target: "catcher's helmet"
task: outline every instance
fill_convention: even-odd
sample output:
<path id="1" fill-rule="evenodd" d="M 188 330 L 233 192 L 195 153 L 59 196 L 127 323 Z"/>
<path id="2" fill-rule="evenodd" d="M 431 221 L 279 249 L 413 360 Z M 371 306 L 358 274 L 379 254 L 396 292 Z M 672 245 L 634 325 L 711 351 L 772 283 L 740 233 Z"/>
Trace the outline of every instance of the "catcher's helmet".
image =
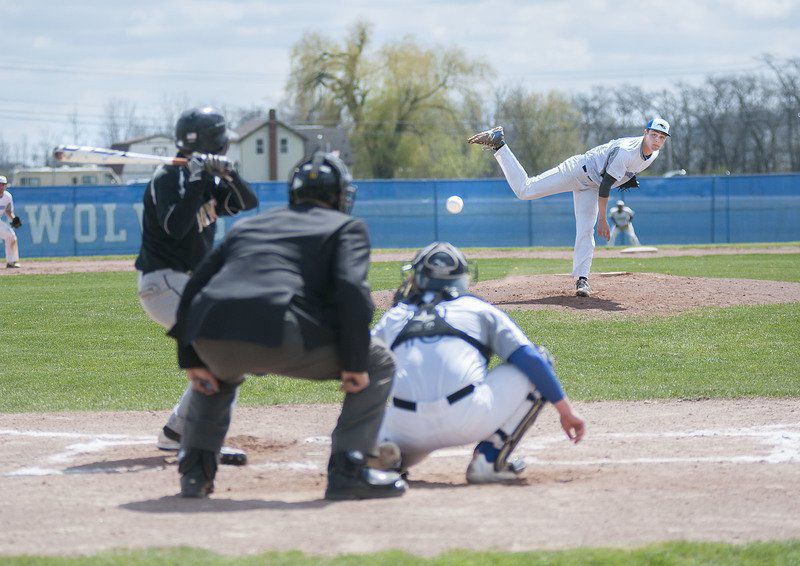
<path id="1" fill-rule="evenodd" d="M 344 213 L 349 214 L 355 201 L 356 186 L 352 184 L 352 178 L 346 165 L 336 154 L 317 151 L 310 157 L 305 158 L 295 166 L 289 180 L 288 191 L 289 204 L 294 204 L 307 200 L 318 200 Z"/>
<path id="2" fill-rule="evenodd" d="M 466 291 L 469 283 L 469 266 L 464 255 L 458 248 L 447 242 L 434 242 L 419 251 L 410 264 L 404 267 L 404 271 L 410 271 L 414 287 L 420 291 L 445 291 L 452 295 L 457 295 Z"/>
<path id="3" fill-rule="evenodd" d="M 175 130 L 176 145 L 181 151 L 188 153 L 199 152 L 197 153 L 224 155 L 227 151 L 230 137 L 226 125 L 225 118 L 218 109 L 211 107 L 198 107 L 186 111 L 181 114 L 176 123 Z"/>

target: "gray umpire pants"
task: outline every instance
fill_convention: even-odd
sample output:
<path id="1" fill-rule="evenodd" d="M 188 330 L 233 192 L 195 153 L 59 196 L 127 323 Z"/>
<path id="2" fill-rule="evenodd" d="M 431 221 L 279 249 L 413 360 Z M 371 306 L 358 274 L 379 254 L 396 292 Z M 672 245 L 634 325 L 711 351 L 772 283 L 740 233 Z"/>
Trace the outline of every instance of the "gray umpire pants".
<path id="1" fill-rule="evenodd" d="M 285 316 L 283 342 L 280 347 L 267 347 L 248 342 L 225 340 L 197 339 L 192 345 L 211 372 L 220 382 L 220 391 L 213 396 L 191 391 L 182 444 L 182 449 L 195 448 L 217 452 L 221 448 L 230 424 L 232 406 L 238 386 L 243 382 L 245 374 L 275 374 L 306 379 L 340 380 L 341 367 L 336 347 L 329 345 L 310 350 L 305 349 L 297 319 L 290 311 Z M 392 385 L 395 368 L 394 356 L 386 345 L 373 337 L 369 346 L 368 363 L 369 385 L 359 393 L 346 394 L 339 419 L 331 435 L 333 453 L 357 449 L 366 455 L 375 453 L 377 438 Z"/>

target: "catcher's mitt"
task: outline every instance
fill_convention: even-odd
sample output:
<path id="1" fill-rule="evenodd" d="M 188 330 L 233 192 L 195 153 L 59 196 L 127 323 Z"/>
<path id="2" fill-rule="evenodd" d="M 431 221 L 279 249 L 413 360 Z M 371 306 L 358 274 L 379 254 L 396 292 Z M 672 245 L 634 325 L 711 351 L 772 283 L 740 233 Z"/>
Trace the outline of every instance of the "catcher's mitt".
<path id="1" fill-rule="evenodd" d="M 19 216 L 14 216 L 10 223 L 13 228 L 18 228 L 22 226 L 22 222 Z"/>

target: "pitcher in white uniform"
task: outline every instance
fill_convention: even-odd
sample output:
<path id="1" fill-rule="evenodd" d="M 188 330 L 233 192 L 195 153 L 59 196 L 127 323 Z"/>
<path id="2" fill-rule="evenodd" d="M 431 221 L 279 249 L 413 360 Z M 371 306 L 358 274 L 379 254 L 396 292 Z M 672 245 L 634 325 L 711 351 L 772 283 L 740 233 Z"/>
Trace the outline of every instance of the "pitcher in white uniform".
<path id="1" fill-rule="evenodd" d="M 552 358 L 545 348 L 533 344 L 506 313 L 479 298 L 466 294 L 469 277 L 467 261 L 458 249 L 446 242 L 435 242 L 420 251 L 407 269 L 410 275 L 396 295 L 397 304 L 385 313 L 372 330 L 372 334 L 391 346 L 398 363 L 390 402 L 379 434 L 380 448 L 379 467 L 406 470 L 437 449 L 468 444 L 478 443 L 466 472 L 469 483 L 488 483 L 515 479 L 525 467 L 523 460 L 509 460 L 509 456 L 548 400 L 559 412 L 562 427 L 571 441 L 580 442 L 585 430 L 585 422 L 571 407 L 555 374 Z M 494 353 L 504 362 L 490 371 L 487 364 Z"/>
<path id="2" fill-rule="evenodd" d="M 20 264 L 18 263 L 19 257 L 18 240 L 15 232 L 13 228 L 18 228 L 22 225 L 20 217 L 15 216 L 13 198 L 10 192 L 6 190 L 8 184 L 6 176 L 0 175 L 0 238 L 4 240 L 5 244 L 6 268 L 19 268 Z M 4 217 L 8 217 L 10 224 L 1 221 Z"/>
<path id="3" fill-rule="evenodd" d="M 598 234 L 607 241 L 610 237 L 610 230 L 606 217 L 607 203 L 611 188 L 637 188 L 636 175 L 651 165 L 655 160 L 669 133 L 670 126 L 666 120 L 656 117 L 646 125 L 643 136 L 615 139 L 579 155 L 572 156 L 557 166 L 534 177 L 530 177 L 506 144 L 502 126 L 476 134 L 468 139 L 468 143 L 482 145 L 494 150 L 494 156 L 500 165 L 511 188 L 519 199 L 528 200 L 565 192 L 572 192 L 576 225 L 576 236 L 573 257 L 573 268 L 572 275 L 576 280 L 576 296 L 589 296 L 590 290 L 588 280 L 595 246 L 594 229 L 596 222 Z"/>

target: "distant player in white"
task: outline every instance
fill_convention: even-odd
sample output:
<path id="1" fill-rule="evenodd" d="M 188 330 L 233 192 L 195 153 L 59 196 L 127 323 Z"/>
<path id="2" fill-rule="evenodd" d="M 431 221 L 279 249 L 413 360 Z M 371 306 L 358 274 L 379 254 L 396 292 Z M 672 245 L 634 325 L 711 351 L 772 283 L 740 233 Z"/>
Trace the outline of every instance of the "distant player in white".
<path id="1" fill-rule="evenodd" d="M 486 483 L 515 479 L 524 468 L 522 460 L 509 461 L 508 456 L 537 416 L 545 401 L 551 401 L 559 413 L 563 429 L 574 442 L 580 441 L 586 428 L 583 419 L 572 410 L 553 369 L 552 359 L 547 350 L 534 345 L 506 313 L 479 298 L 465 294 L 469 278 L 467 262 L 462 253 L 449 243 L 435 242 L 419 252 L 408 269 L 412 273 L 395 298 L 400 301 L 384 315 L 373 329 L 373 335 L 390 344 L 397 360 L 397 371 L 391 400 L 379 436 L 380 450 L 379 467 L 406 470 L 437 449 L 468 444 L 478 443 L 466 473 L 469 483 Z M 487 365 L 493 353 L 504 362 L 489 372 Z"/>
<path id="2" fill-rule="evenodd" d="M 624 201 L 620 200 L 616 202 L 616 207 L 611 209 L 609 216 L 611 220 L 612 226 L 608 243 L 609 246 L 614 245 L 617 237 L 620 233 L 626 234 L 630 239 L 634 246 L 641 246 L 631 221 L 634 216 L 634 211 L 625 205 Z"/>
<path id="3" fill-rule="evenodd" d="M 667 121 L 656 117 L 647 124 L 643 136 L 616 139 L 590 150 L 583 154 L 572 156 L 554 168 L 534 177 L 529 177 L 522 166 L 505 143 L 502 125 L 470 137 L 468 143 L 479 144 L 495 150 L 494 156 L 500 165 L 509 184 L 518 198 L 525 200 L 536 199 L 564 192 L 573 192 L 576 227 L 572 277 L 576 278 L 576 296 L 588 296 L 590 292 L 588 281 L 595 245 L 594 228 L 596 222 L 599 235 L 608 241 L 610 237 L 610 229 L 606 217 L 607 202 L 611 188 L 633 188 L 638 186 L 635 176 L 654 162 L 669 133 L 670 126 Z"/>
<path id="4" fill-rule="evenodd" d="M 0 176 L 0 219 L 7 217 L 11 221 L 10 225 L 0 221 L 0 236 L 5 242 L 5 255 L 7 268 L 20 268 L 19 262 L 18 240 L 13 227 L 21 227 L 21 220 L 15 215 L 14 210 L 13 198 L 10 192 L 6 190 L 8 183 L 6 176 Z"/>

